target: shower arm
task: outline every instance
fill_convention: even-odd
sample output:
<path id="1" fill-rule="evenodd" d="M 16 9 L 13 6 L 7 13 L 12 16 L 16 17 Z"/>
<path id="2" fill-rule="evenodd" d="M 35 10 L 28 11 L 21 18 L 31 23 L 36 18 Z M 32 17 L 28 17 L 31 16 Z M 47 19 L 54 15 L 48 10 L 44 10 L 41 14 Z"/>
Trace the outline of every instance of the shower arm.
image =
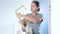
<path id="1" fill-rule="evenodd" d="M 26 7 L 23 5 L 21 5 L 15 12 L 16 16 L 18 13 L 17 12 L 22 8 L 24 8 L 26 11 Z M 22 24 L 21 24 L 23 28 L 26 28 L 26 26 Z M 21 20 L 19 16 L 16 17 L 20 20 L 18 21 L 22 21 Z M 20 13 L 20 12 L 19 11 L 19 13 Z"/>
<path id="2" fill-rule="evenodd" d="M 15 12 L 16 16 L 18 13 L 17 12 L 22 8 L 24 8 L 26 11 L 26 7 L 23 5 L 21 5 Z M 20 17 L 17 16 L 19 20 L 21 20 Z M 20 13 L 20 12 L 19 11 L 19 13 Z"/>

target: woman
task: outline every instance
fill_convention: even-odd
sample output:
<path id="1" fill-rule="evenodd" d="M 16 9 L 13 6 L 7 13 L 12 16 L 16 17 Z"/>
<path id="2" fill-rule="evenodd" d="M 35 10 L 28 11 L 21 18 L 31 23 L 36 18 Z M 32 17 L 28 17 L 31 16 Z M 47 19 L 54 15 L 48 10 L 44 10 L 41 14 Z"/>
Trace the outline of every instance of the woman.
<path id="1" fill-rule="evenodd" d="M 19 21 L 20 24 L 22 24 L 26 23 L 26 26 L 32 28 L 33 34 L 40 34 L 39 31 L 39 27 L 43 19 L 41 18 L 43 17 L 42 14 L 36 13 L 39 12 L 40 8 L 39 7 L 39 2 L 37 1 L 32 1 L 31 4 L 31 12 L 33 13 L 28 13 L 27 15 L 19 14 L 21 13 L 17 14 L 17 16 L 25 18 L 24 19 Z"/>

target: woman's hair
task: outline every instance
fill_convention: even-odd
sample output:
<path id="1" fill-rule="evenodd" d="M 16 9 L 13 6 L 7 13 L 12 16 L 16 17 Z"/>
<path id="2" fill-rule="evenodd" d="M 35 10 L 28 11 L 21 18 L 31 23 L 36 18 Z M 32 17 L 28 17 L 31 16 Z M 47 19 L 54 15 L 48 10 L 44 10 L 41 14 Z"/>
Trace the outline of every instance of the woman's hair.
<path id="1" fill-rule="evenodd" d="M 38 7 L 40 6 L 38 1 L 31 1 L 36 4 L 37 8 Z M 41 9 L 39 8 L 37 11 L 39 11 Z"/>

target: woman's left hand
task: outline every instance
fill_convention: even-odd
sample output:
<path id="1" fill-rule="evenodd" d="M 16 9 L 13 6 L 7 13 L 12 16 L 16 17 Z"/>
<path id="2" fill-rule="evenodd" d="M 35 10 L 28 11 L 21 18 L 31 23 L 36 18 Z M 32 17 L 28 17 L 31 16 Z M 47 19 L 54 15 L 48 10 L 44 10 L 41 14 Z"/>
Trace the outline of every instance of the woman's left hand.
<path id="1" fill-rule="evenodd" d="M 20 17 L 23 17 L 25 15 L 20 13 L 20 15 L 19 13 Z"/>
<path id="2" fill-rule="evenodd" d="M 19 13 L 15 14 L 18 16 L 16 17 L 23 17 L 23 14 Z"/>

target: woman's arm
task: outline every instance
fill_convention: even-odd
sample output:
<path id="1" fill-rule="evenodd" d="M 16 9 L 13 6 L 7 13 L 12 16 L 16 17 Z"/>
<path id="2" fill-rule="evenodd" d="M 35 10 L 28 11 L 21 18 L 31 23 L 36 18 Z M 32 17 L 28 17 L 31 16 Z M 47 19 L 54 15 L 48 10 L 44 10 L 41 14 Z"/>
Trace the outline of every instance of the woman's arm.
<path id="1" fill-rule="evenodd" d="M 20 13 L 16 13 L 17 18 L 20 20 L 21 20 L 20 17 Z"/>
<path id="2" fill-rule="evenodd" d="M 25 15 L 23 15 L 24 18 L 32 22 L 36 23 L 42 20 L 42 18 L 41 17 L 35 18 L 30 17 Z"/>
<path id="3" fill-rule="evenodd" d="M 32 22 L 36 23 L 41 21 L 43 19 L 41 17 L 35 18 L 33 18 L 29 16 L 21 14 L 17 15 L 21 17 L 22 17 Z"/>

